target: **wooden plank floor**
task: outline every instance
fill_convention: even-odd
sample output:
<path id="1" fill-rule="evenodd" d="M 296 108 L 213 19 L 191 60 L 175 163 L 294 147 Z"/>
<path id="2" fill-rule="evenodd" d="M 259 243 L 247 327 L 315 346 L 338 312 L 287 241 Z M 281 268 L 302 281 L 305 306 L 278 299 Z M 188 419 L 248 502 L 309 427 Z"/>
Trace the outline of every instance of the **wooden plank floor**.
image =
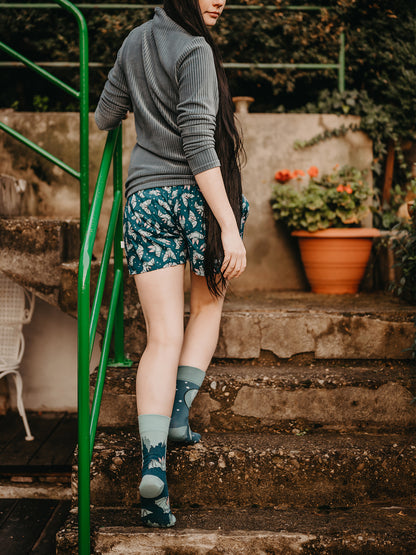
<path id="1" fill-rule="evenodd" d="M 77 414 L 64 412 L 46 413 L 26 412 L 34 441 L 26 441 L 24 428 L 20 415 L 16 412 L 9 411 L 6 415 L 0 415 L 0 478 L 3 485 L 23 477 L 29 480 L 52 480 L 56 478 L 61 484 L 70 481 L 72 457 L 77 441 Z M 55 534 L 64 523 L 70 507 L 70 500 L 26 498 L 12 499 L 0 498 L 0 553 L 10 555 L 34 554 L 39 555 L 51 555 L 55 553 Z"/>
<path id="2" fill-rule="evenodd" d="M 22 555 L 26 554 L 47 555 L 53 555 L 56 551 L 55 534 L 64 523 L 70 507 L 70 500 L 41 499 L 0 499 L 0 539 L 1 553 L 5 555 Z"/>
<path id="3" fill-rule="evenodd" d="M 0 476 L 20 474 L 35 476 L 45 474 L 55 474 L 60 473 L 70 475 L 72 458 L 77 441 L 77 415 L 73 413 L 62 412 L 56 413 L 32 413 L 28 412 L 27 416 L 34 440 L 30 441 L 25 441 L 25 432 L 22 421 L 18 413 L 10 411 L 5 415 L 0 415 Z"/>

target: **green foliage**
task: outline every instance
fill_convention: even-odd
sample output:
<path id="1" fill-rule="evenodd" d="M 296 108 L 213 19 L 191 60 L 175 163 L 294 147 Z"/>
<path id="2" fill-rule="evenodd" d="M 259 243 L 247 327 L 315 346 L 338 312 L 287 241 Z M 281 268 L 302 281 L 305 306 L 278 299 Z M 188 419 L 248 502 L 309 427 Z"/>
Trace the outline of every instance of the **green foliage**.
<path id="1" fill-rule="evenodd" d="M 399 136 L 396 130 L 397 126 L 384 106 L 376 104 L 369 96 L 367 91 L 350 90 L 344 92 L 324 90 L 319 95 L 316 103 L 308 103 L 297 112 L 314 113 L 332 113 L 340 115 L 355 115 L 360 117 L 360 124 L 341 125 L 333 130 L 328 130 L 307 141 L 299 141 L 295 142 L 295 148 L 303 148 L 314 145 L 323 140 L 338 136 L 345 135 L 349 130 L 356 131 L 360 130 L 368 134 L 373 142 L 374 159 L 372 168 L 376 175 L 382 174 L 382 166 L 380 162 L 385 158 L 389 141 L 399 142 Z M 404 162 L 403 155 L 400 148 L 399 156 L 400 162 Z"/>
<path id="2" fill-rule="evenodd" d="M 49 98 L 46 96 L 39 95 L 35 95 L 33 99 L 33 105 L 34 111 L 39 112 L 45 112 L 48 110 L 49 102 Z"/>
<path id="3" fill-rule="evenodd" d="M 363 131 L 369 136 L 373 143 L 373 154 L 372 170 L 375 179 L 376 199 L 376 206 L 374 224 L 377 228 L 389 230 L 401 221 L 396 214 L 397 210 L 403 202 L 408 192 L 414 192 L 415 186 L 414 181 L 409 182 L 410 174 L 408 170 L 401 145 L 401 136 L 410 136 L 405 129 L 400 129 L 400 121 L 395 121 L 385 106 L 375 104 L 368 95 L 367 90 L 360 91 L 354 90 L 341 93 L 337 91 L 331 92 L 326 90 L 321 92 L 315 104 L 309 103 L 298 112 L 312 113 L 335 113 L 341 115 L 353 114 L 360 117 L 360 124 L 352 123 L 348 125 L 342 125 L 332 130 L 328 130 L 313 137 L 307 141 L 295 141 L 294 149 L 307 148 L 327 139 L 344 135 L 349 131 Z M 383 169 L 389 143 L 394 145 L 396 160 L 395 176 L 397 184 L 393 189 L 390 203 L 382 202 Z M 416 139 L 416 132 L 411 132 L 410 137 Z"/>
<path id="4" fill-rule="evenodd" d="M 272 207 L 275 219 L 282 222 L 292 230 L 306 230 L 311 232 L 332 227 L 345 227 L 358 226 L 363 217 L 369 212 L 368 202 L 372 196 L 372 192 L 364 178 L 363 172 L 351 166 L 344 166 L 338 171 L 325 175 L 320 178 L 311 177 L 306 187 L 300 186 L 297 191 L 292 184 L 277 184 L 272 187 Z"/>
<path id="5" fill-rule="evenodd" d="M 411 304 L 416 305 L 416 209 L 414 204 L 412 213 L 411 224 L 404 229 L 400 223 L 396 228 L 399 232 L 393 246 L 396 260 L 399 267 L 401 276 L 398 283 L 392 283 L 392 288 L 393 292 L 404 299 Z M 416 332 L 415 334 L 413 344 L 410 348 L 413 358 L 416 358 Z M 412 399 L 412 403 L 416 403 L 416 396 Z M 414 322 L 416 326 L 416 317 Z"/>
<path id="6" fill-rule="evenodd" d="M 413 211 L 410 227 L 400 224 L 396 227 L 397 235 L 393 246 L 395 253 L 395 257 L 400 268 L 401 276 L 398 283 L 392 285 L 396 294 L 404 298 L 409 302 L 416 305 L 416 210 Z"/>
<path id="7" fill-rule="evenodd" d="M 416 109 L 414 102 L 414 91 L 416 87 L 416 53 L 414 37 L 416 14 L 409 0 L 324 0 L 302 0 L 301 5 L 324 5 L 332 8 L 316 11 L 290 10 L 284 9 L 295 0 L 275 0 L 269 3 L 280 8 L 273 11 L 265 10 L 247 11 L 227 9 L 213 31 L 226 62 L 306 62 L 333 63 L 338 61 L 341 30 L 346 34 L 346 84 L 348 89 L 367 90 L 369 97 L 377 103 L 388 107 L 389 115 L 400 122 L 400 128 L 408 130 L 414 126 Z M 326 88 L 337 89 L 337 69 L 316 70 L 296 69 L 274 70 L 245 70 L 227 69 L 233 95 L 250 95 L 256 98 L 252 110 L 266 112 L 273 111 L 281 104 L 287 112 L 311 102 L 316 102 L 319 92 Z M 3 41 L 35 60 L 78 61 L 77 22 L 63 10 L 27 10 L 3 10 L 0 26 L 0 33 Z M 91 70 L 91 98 L 93 106 L 97 99 L 107 73 L 123 40 L 132 28 L 152 17 L 153 8 L 142 10 L 84 10 L 90 34 L 90 61 L 104 63 L 107 67 Z M 16 93 L 10 82 L 20 81 L 18 97 L 21 109 L 30 109 L 32 98 L 27 96 L 36 84 L 36 93 L 49 95 L 52 110 L 59 101 L 59 109 L 65 109 L 66 96 L 24 70 L 1 70 L 5 85 L 0 94 L 0 105 L 10 106 L 10 100 Z M 78 83 L 75 70 L 60 69 L 55 71 L 74 86 Z M 268 5 L 260 0 L 232 0 L 232 4 L 251 5 Z M 141 4 L 153 3 L 149 0 L 142 0 Z"/>
<path id="8" fill-rule="evenodd" d="M 398 185 L 393 186 L 391 192 L 391 197 L 389 202 L 384 202 L 382 206 L 378 198 L 376 201 L 374 207 L 374 211 L 373 222 L 375 227 L 384 230 L 391 230 L 397 226 L 400 225 L 402 229 L 406 229 L 410 227 L 398 213 L 399 208 L 405 203 L 407 199 L 416 197 L 416 179 L 413 179 L 404 186 Z"/>

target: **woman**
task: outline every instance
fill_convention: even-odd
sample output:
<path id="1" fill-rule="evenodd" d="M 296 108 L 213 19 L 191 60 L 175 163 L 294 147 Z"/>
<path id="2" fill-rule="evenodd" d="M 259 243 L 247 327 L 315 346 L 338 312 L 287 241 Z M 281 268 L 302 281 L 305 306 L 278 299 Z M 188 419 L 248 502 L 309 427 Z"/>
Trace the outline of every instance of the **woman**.
<path id="1" fill-rule="evenodd" d="M 207 28 L 216 23 L 224 8 L 225 0 L 165 0 L 163 8 L 156 8 L 153 19 L 134 29 L 124 41 L 104 88 L 95 115 L 98 127 L 107 130 L 117 127 L 129 110 L 134 112 L 137 140 L 132 152 L 126 187 L 126 205 L 124 215 L 124 240 L 129 271 L 134 277 L 147 327 L 147 344 L 138 366 L 136 393 L 142 452 L 142 476 L 140 490 L 142 523 L 149 526 L 168 527 L 176 522 L 170 510 L 166 473 L 166 438 L 176 442 L 197 443 L 201 436 L 191 431 L 188 422 L 189 408 L 201 385 L 217 344 L 223 301 L 228 281 L 239 276 L 246 267 L 246 254 L 242 239 L 243 226 L 248 212 L 248 204 L 241 191 L 241 180 L 238 160 L 240 141 L 234 122 L 232 101 L 218 51 Z M 183 292 L 184 266 L 187 259 L 191 264 L 191 300 L 189 323 L 183 332 L 184 297 Z"/>

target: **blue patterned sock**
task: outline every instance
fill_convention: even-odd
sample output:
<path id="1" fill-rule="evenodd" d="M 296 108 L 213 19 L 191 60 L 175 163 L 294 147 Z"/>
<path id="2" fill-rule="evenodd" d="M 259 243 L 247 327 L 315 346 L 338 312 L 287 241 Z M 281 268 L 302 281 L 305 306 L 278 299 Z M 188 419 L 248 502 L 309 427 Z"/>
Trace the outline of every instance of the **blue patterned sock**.
<path id="1" fill-rule="evenodd" d="M 193 444 L 199 442 L 201 438 L 200 434 L 191 431 L 188 420 L 189 416 L 189 410 L 193 401 L 196 396 L 206 374 L 198 368 L 188 366 L 179 366 L 177 375 L 176 390 L 168 437 L 172 441 Z"/>
<path id="2" fill-rule="evenodd" d="M 146 414 L 138 416 L 142 450 L 142 478 L 139 488 L 140 494 L 141 518 L 143 525 L 154 527 L 169 527 L 174 525 L 176 520 L 170 509 L 166 472 L 166 447 L 170 418 L 163 415 Z"/>

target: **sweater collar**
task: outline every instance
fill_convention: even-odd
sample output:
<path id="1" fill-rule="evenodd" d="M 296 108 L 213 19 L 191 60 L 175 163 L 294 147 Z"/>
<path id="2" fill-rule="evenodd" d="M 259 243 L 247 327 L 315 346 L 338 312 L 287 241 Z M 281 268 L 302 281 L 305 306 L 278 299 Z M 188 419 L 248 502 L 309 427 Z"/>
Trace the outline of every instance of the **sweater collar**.
<path id="1" fill-rule="evenodd" d="M 156 7 L 154 16 L 153 21 L 157 28 L 161 28 L 179 31 L 183 33 L 190 34 L 184 28 L 177 24 L 174 20 L 170 18 L 162 7 Z"/>

